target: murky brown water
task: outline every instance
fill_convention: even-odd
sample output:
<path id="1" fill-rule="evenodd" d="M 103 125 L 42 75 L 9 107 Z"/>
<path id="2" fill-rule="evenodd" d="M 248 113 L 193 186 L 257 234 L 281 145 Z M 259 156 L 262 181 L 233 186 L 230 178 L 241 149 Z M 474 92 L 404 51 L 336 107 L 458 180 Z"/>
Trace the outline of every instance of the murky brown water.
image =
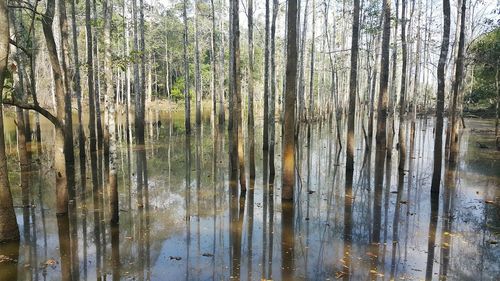
<path id="1" fill-rule="evenodd" d="M 278 143 L 276 160 L 277 174 L 274 184 L 268 184 L 263 171 L 261 127 L 257 127 L 256 146 L 257 178 L 253 188 L 243 196 L 230 196 L 227 134 L 214 131 L 208 123 L 187 140 L 183 132 L 182 115 L 171 119 L 166 115 L 158 114 L 162 127 L 147 126 L 148 141 L 145 147 L 127 146 L 125 139 L 126 131 L 120 126 L 119 183 L 120 223 L 118 228 L 110 228 L 107 189 L 102 187 L 103 177 L 100 172 L 97 183 L 92 181 L 91 164 L 87 163 L 86 175 L 77 175 L 77 197 L 69 217 L 56 218 L 54 180 L 50 172 L 53 128 L 42 122 L 43 153 L 39 155 L 33 145 L 33 170 L 29 176 L 31 208 L 16 208 L 22 240 L 20 245 L 2 245 L 0 261 L 0 280 L 217 280 L 328 280 L 341 279 L 420 280 L 429 275 L 434 279 L 467 280 L 500 280 L 500 274 L 500 153 L 492 149 L 479 149 L 476 142 L 491 143 L 494 138 L 484 130 L 493 127 L 491 121 L 466 120 L 468 127 L 462 135 L 460 162 L 456 170 L 444 169 L 439 202 L 430 202 L 430 185 L 432 173 L 433 121 L 418 120 L 414 148 L 409 150 L 407 167 L 402 175 L 397 172 L 397 150 L 383 168 L 374 163 L 375 156 L 365 153 L 361 137 L 357 143 L 352 201 L 352 208 L 345 208 L 345 149 L 339 153 L 334 129 L 328 124 L 311 126 L 311 139 L 307 140 L 304 126 L 298 149 L 298 186 L 295 207 L 280 204 L 280 148 Z M 6 136 L 11 182 L 16 206 L 21 206 L 20 176 L 17 158 L 16 135 L 12 120 L 8 118 Z M 374 187 L 374 174 L 381 171 L 385 174 L 382 191 Z M 1 260 L 8 254 L 18 252 L 17 264 Z"/>

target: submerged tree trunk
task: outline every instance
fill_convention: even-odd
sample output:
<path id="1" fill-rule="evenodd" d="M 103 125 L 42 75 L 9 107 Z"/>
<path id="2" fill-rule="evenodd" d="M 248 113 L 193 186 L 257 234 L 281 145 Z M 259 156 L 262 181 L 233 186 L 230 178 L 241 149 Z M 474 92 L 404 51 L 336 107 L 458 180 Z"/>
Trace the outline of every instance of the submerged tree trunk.
<path id="1" fill-rule="evenodd" d="M 398 166 L 400 170 L 404 170 L 406 155 L 406 128 L 405 124 L 406 100 L 405 102 L 406 94 L 406 85 L 407 63 L 407 53 L 406 30 L 406 0 L 401 0 L 402 2 L 401 38 L 402 42 L 402 58 L 401 81 L 400 99 L 399 116 L 399 130 L 398 134 L 399 148 L 399 164 Z M 394 82 L 396 80 L 393 78 Z"/>
<path id="2" fill-rule="evenodd" d="M 16 219 L 11 191 L 8 177 L 7 162 L 5 147 L 3 110 L 3 95 L 0 95 L 0 242 L 13 241 L 19 241 L 19 231 Z M 3 89 L 6 76 L 9 51 L 9 26 L 7 2 L 6 0 L 0 0 L 0 93 Z"/>
<path id="3" fill-rule="evenodd" d="M 465 28 L 466 6 L 466 0 L 462 0 L 461 8 L 460 27 L 460 32 L 458 46 L 458 52 L 456 61 L 455 78 L 453 89 L 453 93 L 451 109 L 451 122 L 450 143 L 450 147 L 449 162 L 455 164 L 457 161 L 459 151 L 458 136 L 458 111 L 458 97 L 460 93 L 461 89 L 461 83 L 463 78 L 464 64 L 465 35 Z"/>
<path id="4" fill-rule="evenodd" d="M 357 68 L 358 62 L 359 40 L 359 28 L 360 0 L 354 0 L 353 20 L 352 27 L 351 59 L 350 77 L 349 90 L 349 102 L 347 138 L 346 147 L 346 171 L 352 174 L 354 167 L 355 129 L 356 98 L 357 91 Z"/>
<path id="5" fill-rule="evenodd" d="M 286 75 L 286 85 L 284 111 L 284 123 L 282 168 L 282 199 L 287 200 L 293 200 L 294 195 L 295 173 L 295 131 L 295 109 L 296 103 L 297 53 L 297 0 L 289 0 L 288 3 L 287 20 L 288 24 L 287 29 L 287 52 Z"/>
<path id="6" fill-rule="evenodd" d="M 378 102 L 377 122 L 376 145 L 376 150 L 386 150 L 386 124 L 388 109 L 388 92 L 387 94 L 389 75 L 389 55 L 390 33 L 390 23 L 391 9 L 390 0 L 383 0 L 383 10 L 384 16 L 383 27 L 381 59 L 380 80 L 380 86 Z"/>
<path id="7" fill-rule="evenodd" d="M 270 78 L 271 82 L 270 86 L 269 109 L 269 115 L 268 119 L 269 125 L 269 174 L 271 182 L 274 178 L 275 172 L 275 163 L 274 159 L 275 149 L 275 118 L 276 112 L 275 108 L 276 90 L 276 66 L 275 55 L 276 51 L 275 45 L 276 21 L 278 10 L 278 5 L 279 5 L 277 0 L 273 0 L 273 13 L 271 27 L 271 33 L 270 68 Z"/>
<path id="8" fill-rule="evenodd" d="M 435 136 L 434 151 L 434 159 L 432 180 L 431 187 L 431 193 L 438 194 L 441 180 L 442 160 L 443 124 L 445 89 L 445 67 L 449 48 L 450 26 L 450 4 L 449 0 L 443 0 L 443 10 L 444 18 L 443 33 L 440 54 L 437 71 L 438 86 L 437 91 L 436 114 Z"/>
<path id="9" fill-rule="evenodd" d="M 113 225 L 117 224 L 119 220 L 117 175 L 117 155 L 116 138 L 115 111 L 115 99 L 113 85 L 112 57 L 111 42 L 111 37 L 112 33 L 111 28 L 111 20 L 113 12 L 113 5 L 112 0 L 107 0 L 103 2 L 105 14 L 104 15 L 105 20 L 104 29 L 104 43 L 105 53 L 104 62 L 106 86 L 106 107 L 108 120 L 106 120 L 109 137 L 109 164 L 108 191 L 110 195 L 110 205 L 111 217 L 110 221 Z"/>
<path id="10" fill-rule="evenodd" d="M 55 144 L 54 167 L 56 178 L 56 191 L 57 203 L 56 214 L 63 214 L 67 213 L 68 207 L 68 192 L 65 157 L 64 151 L 65 145 L 65 100 L 65 92 L 63 82 L 63 76 L 58 56 L 52 28 L 55 6 L 55 0 L 48 0 L 45 14 L 42 21 L 43 30 L 53 74 L 55 87 L 56 111 L 56 116 L 60 124 L 56 125 Z"/>
<path id="11" fill-rule="evenodd" d="M 254 62 L 253 35 L 253 0 L 248 0 L 248 58 L 249 60 L 248 69 L 248 130 L 249 156 L 250 181 L 255 180 L 255 137 L 254 128 L 255 124 L 254 119 L 254 88 L 253 84 Z"/>

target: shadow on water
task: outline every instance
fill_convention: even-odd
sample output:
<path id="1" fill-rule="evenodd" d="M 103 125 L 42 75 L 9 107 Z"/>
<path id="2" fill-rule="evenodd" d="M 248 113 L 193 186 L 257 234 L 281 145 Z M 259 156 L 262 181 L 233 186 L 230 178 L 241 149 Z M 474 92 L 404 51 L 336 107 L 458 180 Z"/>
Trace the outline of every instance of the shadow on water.
<path id="1" fill-rule="evenodd" d="M 77 171 L 75 193 L 67 216 L 55 216 L 55 188 L 50 173 L 52 130 L 48 124 L 40 123 L 42 144 L 35 144 L 30 169 L 11 171 L 14 200 L 22 237 L 21 244 L 0 244 L 0 280 L 328 280 L 378 280 L 403 279 L 496 280 L 500 277 L 499 214 L 500 155 L 494 151 L 485 151 L 475 146 L 478 135 L 466 130 L 462 133 L 460 161 L 456 167 L 445 166 L 440 196 L 431 196 L 433 122 L 417 119 L 414 138 L 408 138 L 409 148 L 405 170 L 398 168 L 397 150 L 392 151 L 392 159 L 387 158 L 384 151 L 366 151 L 362 131 L 357 132 L 353 171 L 346 173 L 345 151 L 338 148 L 336 123 L 310 124 L 298 135 L 295 202 L 282 202 L 281 197 L 281 145 L 276 143 L 276 176 L 271 178 L 269 172 L 269 157 L 259 149 L 254 150 L 256 179 L 248 179 L 248 190 L 241 192 L 238 185 L 238 175 L 230 167 L 227 129 L 205 123 L 186 137 L 182 119 L 159 112 L 150 114 L 145 144 L 135 145 L 130 130 L 123 123 L 118 126 L 118 174 L 120 222 L 118 226 L 110 227 L 109 191 L 102 168 L 104 164 L 102 151 L 92 152 Z M 7 132 L 8 159 L 17 159 L 16 133 Z M 256 130 L 254 147 L 262 147 L 262 130 Z M 469 120 L 471 128 L 484 126 L 481 121 Z M 9 167 L 16 165 L 15 160 L 9 160 Z"/>

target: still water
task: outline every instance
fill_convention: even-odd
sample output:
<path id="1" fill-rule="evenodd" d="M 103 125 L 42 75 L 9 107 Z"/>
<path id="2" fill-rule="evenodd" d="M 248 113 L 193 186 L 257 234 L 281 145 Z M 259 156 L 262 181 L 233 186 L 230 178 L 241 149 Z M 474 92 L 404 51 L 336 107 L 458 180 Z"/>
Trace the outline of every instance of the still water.
<path id="1" fill-rule="evenodd" d="M 397 149 L 393 149 L 393 157 L 383 164 L 375 163 L 375 153 L 366 153 L 362 135 L 358 135 L 352 196 L 345 191 L 345 149 L 339 150 L 334 125 L 329 123 L 302 126 L 297 149 L 297 185 L 295 206 L 280 203 L 280 141 L 276 148 L 276 178 L 270 182 L 263 168 L 268 160 L 262 154 L 262 126 L 256 127 L 256 179 L 244 195 L 233 190 L 229 181 L 229 158 L 227 132 L 212 127 L 208 121 L 187 139 L 184 133 L 182 114 L 172 116 L 162 111 L 149 116 L 146 146 L 127 144 L 127 131 L 124 125 L 118 127 L 119 139 L 119 180 L 120 224 L 116 229 L 109 226 L 109 200 L 103 171 L 102 154 L 97 155 L 98 163 L 93 172 L 89 158 L 81 175 L 80 163 L 76 164 L 76 194 L 69 216 L 55 217 L 55 181 L 50 170 L 53 152 L 53 127 L 42 122 L 42 145 L 32 144 L 32 166 L 28 175 L 30 207 L 23 208 L 21 202 L 20 173 L 17 155 L 16 132 L 12 119 L 7 119 L 6 139 L 11 182 L 22 239 L 20 245 L 2 245 L 0 249 L 0 280 L 336 280 L 421 280 L 428 276 L 435 280 L 500 280 L 500 152 L 493 150 L 492 121 L 468 120 L 460 140 L 461 153 L 459 165 L 454 169 L 444 166 L 439 202 L 432 204 L 430 196 L 433 156 L 433 120 L 417 119 L 414 145 L 409 144 L 406 170 L 398 172 Z M 382 172 L 384 181 L 382 190 L 374 187 L 375 173 Z M 477 142 L 486 143 L 491 148 L 479 149 Z"/>

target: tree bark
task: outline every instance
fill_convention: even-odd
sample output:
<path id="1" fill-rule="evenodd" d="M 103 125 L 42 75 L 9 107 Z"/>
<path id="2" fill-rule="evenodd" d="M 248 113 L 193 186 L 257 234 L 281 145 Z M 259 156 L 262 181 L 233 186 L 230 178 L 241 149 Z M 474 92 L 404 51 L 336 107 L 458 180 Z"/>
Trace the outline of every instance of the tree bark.
<path id="1" fill-rule="evenodd" d="M 387 94 L 389 75 L 389 55 L 390 33 L 390 25 L 391 9 L 390 0 L 383 0 L 383 6 L 384 20 L 383 25 L 381 65 L 380 74 L 380 86 L 378 102 L 377 122 L 376 145 L 376 150 L 387 150 L 386 143 L 386 124 L 388 109 L 388 92 Z"/>
<path id="2" fill-rule="evenodd" d="M 248 71 L 248 134 L 249 151 L 250 181 L 255 180 L 255 137 L 254 128 L 255 124 L 254 119 L 254 88 L 253 84 L 254 62 L 253 32 L 253 0 L 248 0 L 248 54 L 249 58 Z M 215 69 L 213 69 L 213 70 L 215 74 Z M 254 185 L 250 185 L 251 187 Z"/>
<path id="3" fill-rule="evenodd" d="M 56 201 L 57 199 L 56 214 L 63 214 L 67 213 L 68 207 L 68 191 L 66 169 L 66 164 L 64 151 L 66 146 L 65 129 L 65 94 L 66 96 L 63 83 L 63 76 L 58 56 L 52 27 L 55 7 L 55 0 L 48 0 L 45 14 L 42 20 L 42 25 L 50 62 L 54 79 L 55 88 L 56 110 L 56 116 L 60 124 L 56 128 L 55 141 L 54 170 L 56 178 Z"/>
<path id="4" fill-rule="evenodd" d="M 271 35 L 270 42 L 271 40 L 270 61 L 270 72 L 271 78 L 269 104 L 269 119 L 268 117 L 269 125 L 269 173 L 270 181 L 274 180 L 275 170 L 275 163 L 274 159 L 275 149 L 275 119 L 276 111 L 275 107 L 276 91 L 276 65 L 275 56 L 276 50 L 275 45 L 276 22 L 278 11 L 278 5 L 279 5 L 277 0 L 273 0 L 273 12 L 271 26 Z"/>
<path id="5" fill-rule="evenodd" d="M 3 109 L 3 95 L 0 94 L 0 242 L 15 241 L 19 241 L 19 231 L 16 219 L 11 191 L 8 177 L 7 160 L 5 148 Z M 9 40 L 10 36 L 9 31 L 9 26 L 7 2 L 6 0 L 0 0 L 0 91 L 3 91 L 4 83 L 7 73 L 7 69 L 9 50 Z"/>
<path id="6" fill-rule="evenodd" d="M 399 164 L 398 166 L 399 170 L 404 170 L 406 155 L 406 127 L 405 123 L 406 101 L 406 86 L 407 64 L 407 53 L 406 30 L 406 0 L 402 0 L 402 11 L 401 30 L 402 52 L 402 58 L 401 81 L 400 97 L 399 114 L 399 130 L 398 134 L 399 148 Z"/>
<path id="7" fill-rule="evenodd" d="M 355 115 L 356 111 L 357 75 L 358 62 L 359 42 L 359 28 L 360 0 L 354 0 L 352 31 L 351 54 L 350 82 L 349 85 L 349 105 L 347 129 L 346 154 L 346 172 L 352 174 L 354 169 L 354 160 L 355 138 Z"/>
<path id="8" fill-rule="evenodd" d="M 183 0 L 183 20 L 184 24 L 183 45 L 183 49 L 184 71 L 184 86 L 185 108 L 185 126 L 186 134 L 191 134 L 190 119 L 190 105 L 189 82 L 189 63 L 187 57 L 188 35 L 187 11 L 187 0 Z"/>
<path id="9" fill-rule="evenodd" d="M 199 39 L 198 6 L 198 1 L 196 0 L 194 1 L 195 27 L 195 79 L 196 101 L 196 125 L 199 126 L 201 125 L 201 118 L 202 110 L 201 105 L 202 107 L 201 100 L 202 102 L 201 77 L 200 70 Z"/>
<path id="10" fill-rule="evenodd" d="M 283 148 L 282 167 L 283 171 L 282 176 L 282 200 L 293 200 L 294 196 L 295 172 L 295 135 L 295 111 L 296 101 L 297 55 L 297 0 L 289 0 L 288 3 L 287 19 L 288 23 L 287 30 L 287 52 L 286 75 L 286 84 L 284 114 L 284 123 Z"/>
<path id="11" fill-rule="evenodd" d="M 466 6 L 466 0 L 462 0 L 461 8 L 460 27 L 460 32 L 458 46 L 458 50 L 456 62 L 455 77 L 453 88 L 453 93 L 451 111 L 450 153 L 449 158 L 449 163 L 456 164 L 458 156 L 459 151 L 458 134 L 458 114 L 457 110 L 458 106 L 458 98 L 460 94 L 461 88 L 461 83 L 463 78 L 464 64 L 465 40 L 465 28 Z"/>
<path id="12" fill-rule="evenodd" d="M 267 153 L 269 148 L 269 119 L 268 121 L 269 115 L 269 62 L 270 52 L 269 54 L 270 49 L 269 44 L 270 44 L 269 40 L 270 34 L 270 20 L 269 22 L 270 14 L 270 0 L 266 0 L 265 24 L 264 57 L 264 90 L 263 88 L 264 95 L 263 100 L 264 98 L 263 127 L 263 147 L 264 153 Z M 265 166 L 264 169 L 268 169 Z"/>
<path id="13" fill-rule="evenodd" d="M 450 34 L 450 4 L 449 0 L 443 0 L 443 13 L 444 17 L 443 32 L 440 54 L 437 70 L 438 87 L 437 90 L 436 115 L 435 135 L 434 152 L 433 172 L 431 186 L 431 193 L 435 194 L 439 194 L 439 188 L 440 188 L 442 164 L 443 122 L 444 109 L 445 89 L 445 69 L 449 46 Z"/>

